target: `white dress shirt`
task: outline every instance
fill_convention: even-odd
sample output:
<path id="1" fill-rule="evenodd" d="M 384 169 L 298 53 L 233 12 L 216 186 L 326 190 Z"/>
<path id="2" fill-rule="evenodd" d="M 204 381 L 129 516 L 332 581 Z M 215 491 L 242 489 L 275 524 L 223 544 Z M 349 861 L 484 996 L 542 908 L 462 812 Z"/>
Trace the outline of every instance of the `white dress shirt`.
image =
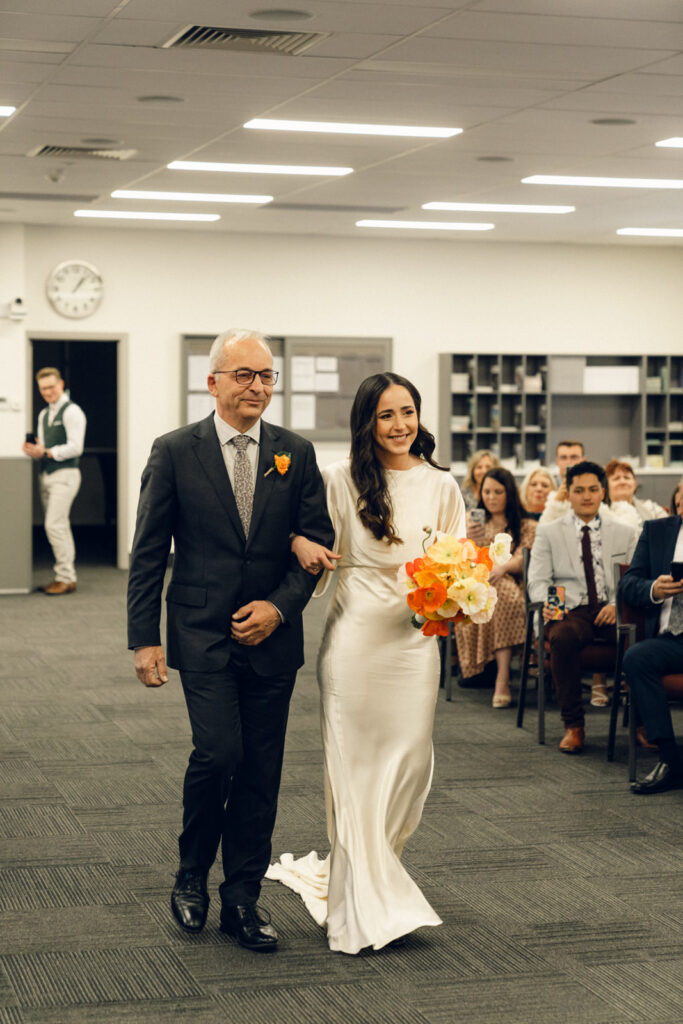
<path id="1" fill-rule="evenodd" d="M 608 593 L 603 558 L 601 534 L 601 521 L 599 513 L 588 524 L 574 514 L 573 519 L 576 530 L 580 557 L 583 563 L 582 536 L 584 527 L 588 526 L 594 577 L 598 601 L 607 602 Z M 587 583 L 585 591 L 580 604 L 588 604 Z"/>
<path id="2" fill-rule="evenodd" d="M 258 465 L 261 431 L 261 424 L 260 419 L 247 431 L 243 435 L 220 417 L 217 410 L 214 414 L 214 423 L 231 485 L 234 491 L 234 473 L 236 450 L 235 446 L 230 443 L 233 437 L 240 436 L 245 436 L 249 438 L 250 442 L 246 449 L 246 453 L 251 469 L 253 482 L 255 487 Z"/>
<path id="3" fill-rule="evenodd" d="M 230 443 L 233 437 L 240 436 L 245 436 L 249 438 L 251 443 L 247 446 L 246 451 L 252 473 L 252 478 L 255 488 L 258 465 L 261 431 L 261 424 L 260 419 L 247 431 L 242 434 L 222 419 L 216 410 L 214 414 L 214 424 L 221 447 L 222 454 L 231 485 L 234 493 L 234 477 L 235 459 L 237 450 L 234 445 Z M 277 606 L 270 602 L 278 613 L 281 623 L 285 621 L 284 615 Z"/>
<path id="4" fill-rule="evenodd" d="M 57 462 L 63 461 L 79 457 L 83 452 L 86 427 L 86 418 L 82 409 L 72 402 L 64 412 L 62 420 L 67 438 L 66 443 L 50 447 L 51 457 Z M 44 427 L 46 415 L 48 425 L 51 425 L 58 412 L 70 399 L 65 391 L 56 402 L 49 405 L 40 414 L 38 420 L 38 439 L 44 448 Z"/>

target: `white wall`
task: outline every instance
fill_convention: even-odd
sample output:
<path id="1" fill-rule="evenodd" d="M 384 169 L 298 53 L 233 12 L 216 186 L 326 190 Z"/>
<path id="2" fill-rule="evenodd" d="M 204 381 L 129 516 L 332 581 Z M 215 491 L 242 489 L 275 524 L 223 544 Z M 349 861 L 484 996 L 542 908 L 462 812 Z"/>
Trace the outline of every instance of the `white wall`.
<path id="1" fill-rule="evenodd" d="M 483 242 L 219 234 L 204 231 L 85 227 L 13 227 L 0 228 L 0 305 L 22 286 L 29 316 L 19 327 L 0 320 L 0 371 L 12 390 L 26 396 L 26 337 L 47 330 L 86 338 L 88 332 L 128 335 L 128 446 L 120 455 L 127 466 L 129 538 L 132 534 L 140 473 L 154 437 L 179 423 L 180 336 L 185 333 L 213 333 L 235 324 L 286 335 L 392 336 L 394 340 L 394 368 L 414 380 L 423 394 L 425 423 L 436 428 L 437 354 L 443 351 L 564 351 L 642 354 L 646 349 L 667 353 L 681 352 L 683 249 L 625 244 L 606 247 L 499 244 Z M 96 314 L 84 321 L 68 321 L 54 313 L 44 295 L 45 278 L 56 263 L 69 258 L 82 258 L 97 265 L 105 280 L 105 299 Z M 25 412 L 5 415 L 0 431 L 0 455 L 14 454 L 27 426 Z"/>

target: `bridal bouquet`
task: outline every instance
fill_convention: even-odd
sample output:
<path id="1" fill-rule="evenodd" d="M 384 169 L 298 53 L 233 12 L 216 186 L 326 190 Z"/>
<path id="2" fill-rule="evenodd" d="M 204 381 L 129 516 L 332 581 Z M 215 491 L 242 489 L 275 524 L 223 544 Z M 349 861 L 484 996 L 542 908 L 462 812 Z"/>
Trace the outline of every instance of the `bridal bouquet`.
<path id="1" fill-rule="evenodd" d="M 497 599 L 497 590 L 487 581 L 494 564 L 503 566 L 511 557 L 511 537 L 505 533 L 498 533 L 490 545 L 479 547 L 467 539 L 460 540 L 443 534 L 419 557 L 401 567 L 398 576 L 400 585 L 407 589 L 407 603 L 412 612 L 412 624 L 426 636 L 448 635 L 448 622 L 462 622 L 485 623 L 491 620 Z M 425 527 L 425 544 L 431 534 L 431 528 Z"/>

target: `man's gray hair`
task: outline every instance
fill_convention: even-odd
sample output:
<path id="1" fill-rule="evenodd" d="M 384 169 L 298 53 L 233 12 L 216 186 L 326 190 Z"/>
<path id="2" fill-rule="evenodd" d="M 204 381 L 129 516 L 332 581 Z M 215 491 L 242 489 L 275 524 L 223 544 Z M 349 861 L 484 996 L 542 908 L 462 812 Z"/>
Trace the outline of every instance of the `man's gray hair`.
<path id="1" fill-rule="evenodd" d="M 225 331 L 218 335 L 212 345 L 209 355 L 209 372 L 212 373 L 219 369 L 225 360 L 225 346 L 241 341 L 251 339 L 261 342 L 270 353 L 270 348 L 267 335 L 255 330 L 233 328 Z"/>

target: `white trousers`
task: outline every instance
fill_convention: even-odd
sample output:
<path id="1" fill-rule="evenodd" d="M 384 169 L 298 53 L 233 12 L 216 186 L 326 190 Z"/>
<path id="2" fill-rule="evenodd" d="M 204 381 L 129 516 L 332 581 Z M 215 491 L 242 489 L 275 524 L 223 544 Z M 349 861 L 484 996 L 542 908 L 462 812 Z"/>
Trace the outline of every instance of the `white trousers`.
<path id="1" fill-rule="evenodd" d="M 63 468 L 50 473 L 41 473 L 39 477 L 40 496 L 44 511 L 44 527 L 55 558 L 54 571 L 56 581 L 68 583 L 76 582 L 75 561 L 75 546 L 70 524 L 70 509 L 81 483 L 81 471 L 77 468 Z"/>

